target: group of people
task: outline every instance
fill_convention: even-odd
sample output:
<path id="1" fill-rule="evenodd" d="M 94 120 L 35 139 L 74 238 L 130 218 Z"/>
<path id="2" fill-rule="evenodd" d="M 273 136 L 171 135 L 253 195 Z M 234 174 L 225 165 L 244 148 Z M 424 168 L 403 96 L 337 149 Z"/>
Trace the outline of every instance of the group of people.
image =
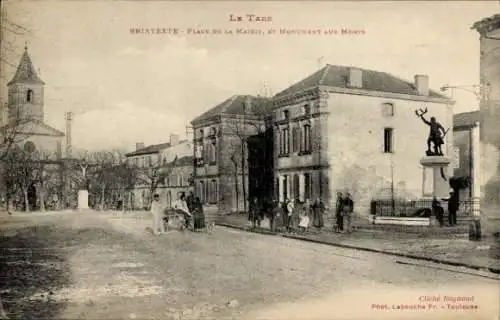
<path id="1" fill-rule="evenodd" d="M 182 229 L 184 228 L 196 231 L 205 228 L 205 217 L 202 203 L 199 197 L 195 197 L 192 191 L 189 191 L 187 197 L 184 192 L 180 192 L 177 199 L 172 206 L 173 211 L 161 204 L 159 195 L 155 193 L 151 207 L 151 212 L 153 216 L 153 231 L 157 236 L 165 233 L 171 216 L 177 216 L 180 220 Z M 174 213 L 172 215 L 168 214 L 170 212 Z"/>
<path id="2" fill-rule="evenodd" d="M 308 198 L 304 201 L 287 199 L 281 203 L 275 200 L 270 203 L 265 201 L 261 202 L 255 196 L 250 203 L 248 219 L 254 228 L 261 225 L 261 221 L 266 217 L 269 219 L 271 231 L 285 231 L 289 232 L 296 231 L 303 232 L 312 227 L 319 229 L 324 226 L 324 214 L 326 209 L 324 204 L 319 197 L 312 203 Z"/>

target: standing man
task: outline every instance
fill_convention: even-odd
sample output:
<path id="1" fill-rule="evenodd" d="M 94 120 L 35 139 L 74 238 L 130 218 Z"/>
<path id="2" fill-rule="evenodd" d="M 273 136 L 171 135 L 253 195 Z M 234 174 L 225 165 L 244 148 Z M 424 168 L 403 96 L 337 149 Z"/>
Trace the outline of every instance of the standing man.
<path id="1" fill-rule="evenodd" d="M 350 193 L 346 193 L 346 195 L 342 202 L 343 215 L 343 219 L 345 224 L 345 230 L 347 233 L 351 233 L 352 229 L 352 224 L 351 226 L 353 209 L 354 205 L 354 202 L 352 198 Z"/>
<path id="2" fill-rule="evenodd" d="M 163 221 L 163 210 L 159 200 L 159 195 L 155 193 L 151 207 L 151 212 L 153 216 L 153 233 L 156 235 L 160 235 L 165 233 L 165 227 Z"/>
<path id="3" fill-rule="evenodd" d="M 459 206 L 458 195 L 452 188 L 450 191 L 450 197 L 448 201 L 448 221 L 450 226 L 453 226 L 457 224 L 457 213 Z"/>
<path id="4" fill-rule="evenodd" d="M 344 231 L 343 230 L 343 215 L 342 217 L 343 211 L 343 207 L 342 209 L 343 201 L 343 196 L 342 192 L 337 192 L 336 207 L 336 230 L 333 231 L 338 232 Z"/>
<path id="5" fill-rule="evenodd" d="M 440 227 L 443 227 L 444 223 L 443 218 L 444 214 L 444 210 L 441 206 L 440 202 L 438 201 L 436 197 L 433 197 L 432 204 L 432 214 L 435 215 L 440 225 Z"/>

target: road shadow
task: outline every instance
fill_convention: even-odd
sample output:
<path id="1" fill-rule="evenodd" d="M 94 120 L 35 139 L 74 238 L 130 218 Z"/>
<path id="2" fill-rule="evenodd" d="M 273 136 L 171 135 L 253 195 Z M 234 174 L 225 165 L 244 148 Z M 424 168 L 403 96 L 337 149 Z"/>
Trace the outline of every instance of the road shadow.
<path id="1" fill-rule="evenodd" d="M 71 273 L 67 255 L 62 249 L 65 243 L 62 234 L 61 229 L 54 226 L 47 225 L 28 227 L 11 231 L 0 236 L 0 294 L 3 306 L 10 319 L 56 319 L 60 313 L 66 306 L 66 302 L 56 301 L 51 297 L 57 290 L 69 286 L 71 279 Z"/>

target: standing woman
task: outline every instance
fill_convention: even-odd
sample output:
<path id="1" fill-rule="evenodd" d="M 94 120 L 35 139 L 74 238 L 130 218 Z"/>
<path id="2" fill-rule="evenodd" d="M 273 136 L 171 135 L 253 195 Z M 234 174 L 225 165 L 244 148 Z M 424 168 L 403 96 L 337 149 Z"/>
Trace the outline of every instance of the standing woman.
<path id="1" fill-rule="evenodd" d="M 284 199 L 283 203 L 282 204 L 282 213 L 283 227 L 287 232 L 288 230 L 289 223 L 288 212 L 288 199 Z"/>
<path id="2" fill-rule="evenodd" d="M 205 228 L 205 218 L 203 210 L 203 206 L 199 197 L 195 197 L 194 202 L 194 210 L 193 214 L 194 218 L 194 231 L 199 230 Z"/>
<path id="3" fill-rule="evenodd" d="M 288 198 L 287 205 L 287 230 L 290 231 L 293 225 L 292 216 L 294 212 L 295 209 L 294 202 L 289 199 Z"/>
<path id="4" fill-rule="evenodd" d="M 248 219 L 252 224 L 252 228 L 254 228 L 258 225 L 260 228 L 260 210 L 258 201 L 257 197 L 254 197 L 250 204 L 249 208 L 249 212 Z"/>
<path id="5" fill-rule="evenodd" d="M 294 200 L 294 204 L 291 219 L 292 221 L 291 226 L 292 230 L 296 231 L 298 229 L 300 221 L 300 215 L 302 210 L 302 206 L 299 200 Z"/>
<path id="6" fill-rule="evenodd" d="M 318 197 L 315 202 L 313 206 L 313 226 L 316 228 L 321 229 L 324 225 L 324 221 L 323 217 L 325 209 L 324 205 L 320 198 Z"/>

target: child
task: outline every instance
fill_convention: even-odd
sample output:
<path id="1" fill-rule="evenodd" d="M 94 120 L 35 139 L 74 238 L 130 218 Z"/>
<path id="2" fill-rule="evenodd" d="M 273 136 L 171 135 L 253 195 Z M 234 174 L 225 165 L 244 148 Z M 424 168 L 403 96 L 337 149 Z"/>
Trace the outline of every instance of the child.
<path id="1" fill-rule="evenodd" d="M 299 226 L 299 230 L 304 233 L 307 229 L 308 230 L 310 220 L 309 218 L 308 211 L 306 210 L 302 210 L 300 218 Z"/>

